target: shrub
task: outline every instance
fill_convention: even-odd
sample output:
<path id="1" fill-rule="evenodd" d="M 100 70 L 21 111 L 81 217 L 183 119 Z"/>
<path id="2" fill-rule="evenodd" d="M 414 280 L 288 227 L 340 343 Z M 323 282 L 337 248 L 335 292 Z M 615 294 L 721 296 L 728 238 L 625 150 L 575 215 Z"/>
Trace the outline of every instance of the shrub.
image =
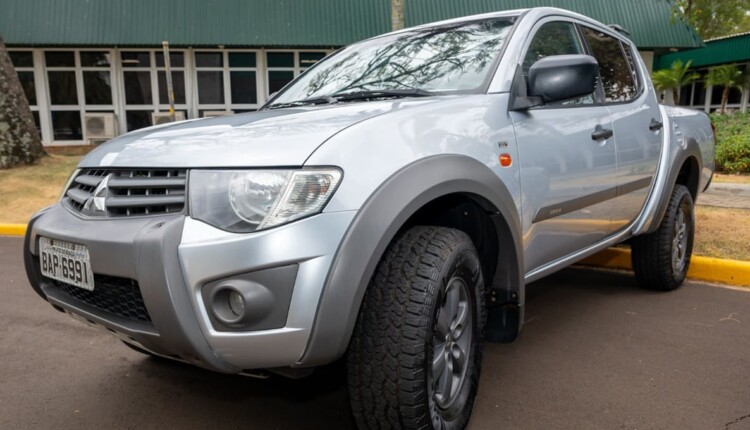
<path id="1" fill-rule="evenodd" d="M 750 173 L 750 114 L 733 113 L 735 114 L 712 114 L 711 119 L 716 129 L 716 170 L 720 172 L 733 173 Z"/>

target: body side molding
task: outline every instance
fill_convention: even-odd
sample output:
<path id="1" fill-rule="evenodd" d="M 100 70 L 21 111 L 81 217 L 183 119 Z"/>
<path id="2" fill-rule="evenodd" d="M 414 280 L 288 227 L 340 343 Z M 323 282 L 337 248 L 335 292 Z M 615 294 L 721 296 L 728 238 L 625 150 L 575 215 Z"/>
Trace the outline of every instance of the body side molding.
<path id="1" fill-rule="evenodd" d="M 652 176 L 643 178 L 610 188 L 580 197 L 540 208 L 536 213 L 531 223 L 535 223 L 567 214 L 635 191 L 650 186 L 652 182 Z"/>

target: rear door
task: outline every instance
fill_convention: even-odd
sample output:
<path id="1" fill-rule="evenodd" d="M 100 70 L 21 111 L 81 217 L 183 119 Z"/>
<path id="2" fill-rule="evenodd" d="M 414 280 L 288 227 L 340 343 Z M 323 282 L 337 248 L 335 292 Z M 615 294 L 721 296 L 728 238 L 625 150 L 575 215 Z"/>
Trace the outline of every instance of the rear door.
<path id="1" fill-rule="evenodd" d="M 596 131 L 612 129 L 609 113 L 597 94 L 591 94 L 574 100 L 541 106 L 525 111 L 510 112 L 516 134 L 519 153 L 524 230 L 525 264 L 527 273 L 545 264 L 570 254 L 604 239 L 611 230 L 612 204 L 615 189 L 616 157 L 613 138 L 596 139 L 591 135 Z M 585 45 L 574 23 L 563 18 L 545 18 L 537 23 L 525 43 L 524 55 L 518 60 L 523 80 L 517 79 L 513 91 L 524 92 L 529 69 L 534 62 L 548 55 L 585 54 Z"/>
<path id="2" fill-rule="evenodd" d="M 636 62 L 638 53 L 634 50 L 631 44 L 598 30 L 582 25 L 581 29 L 591 53 L 598 60 L 606 106 L 612 118 L 617 161 L 617 195 L 613 202 L 613 210 L 612 227 L 613 231 L 624 228 L 636 219 L 645 203 L 655 176 L 662 144 L 663 125 L 657 100 L 652 88 L 646 84 L 648 78 L 643 75 L 643 68 Z"/>

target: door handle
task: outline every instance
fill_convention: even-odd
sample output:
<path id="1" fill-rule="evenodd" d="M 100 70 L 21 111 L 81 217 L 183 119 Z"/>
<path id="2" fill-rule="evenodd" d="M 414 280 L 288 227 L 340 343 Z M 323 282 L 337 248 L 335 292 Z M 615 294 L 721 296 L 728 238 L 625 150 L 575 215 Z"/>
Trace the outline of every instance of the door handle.
<path id="1" fill-rule="evenodd" d="M 604 129 L 601 125 L 597 125 L 594 131 L 591 135 L 591 138 L 595 141 L 602 141 L 607 139 L 613 136 L 614 134 L 613 130 L 609 129 Z"/>
<path id="2" fill-rule="evenodd" d="M 663 122 L 659 121 L 655 120 L 657 119 L 652 118 L 650 123 L 649 126 L 649 130 L 654 131 L 655 131 L 659 130 L 663 128 Z"/>

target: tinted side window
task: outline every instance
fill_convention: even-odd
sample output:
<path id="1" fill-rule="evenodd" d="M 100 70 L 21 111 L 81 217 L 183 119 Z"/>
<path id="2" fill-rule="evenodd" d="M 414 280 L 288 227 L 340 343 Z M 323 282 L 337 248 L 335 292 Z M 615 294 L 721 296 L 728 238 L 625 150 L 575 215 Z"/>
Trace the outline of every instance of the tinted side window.
<path id="1" fill-rule="evenodd" d="M 583 54 L 583 49 L 580 42 L 573 24 L 568 22 L 551 22 L 541 26 L 534 36 L 524 57 L 523 65 L 522 63 L 524 75 L 528 77 L 528 72 L 531 66 L 537 61 L 545 57 L 553 55 Z"/>
<path id="2" fill-rule="evenodd" d="M 632 70 L 625 57 L 620 42 L 615 38 L 587 27 L 583 27 L 584 34 L 594 56 L 597 60 L 599 64 L 600 73 L 603 83 L 604 91 L 606 102 L 618 102 L 627 101 L 635 97 L 637 90 L 634 80 Z"/>
<path id="3" fill-rule="evenodd" d="M 642 87 L 640 79 L 638 75 L 636 63 L 635 59 L 633 57 L 632 48 L 628 45 L 621 42 L 622 48 L 628 63 L 633 79 L 635 83 L 636 91 L 640 91 Z"/>

